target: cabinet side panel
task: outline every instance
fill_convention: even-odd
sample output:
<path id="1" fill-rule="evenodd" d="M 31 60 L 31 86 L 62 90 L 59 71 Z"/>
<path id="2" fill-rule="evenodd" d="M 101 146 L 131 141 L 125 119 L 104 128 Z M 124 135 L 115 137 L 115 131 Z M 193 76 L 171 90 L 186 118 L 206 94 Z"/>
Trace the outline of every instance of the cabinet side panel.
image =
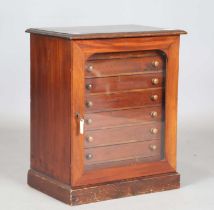
<path id="1" fill-rule="evenodd" d="M 39 35 L 35 35 L 31 34 L 31 168 L 64 183 L 69 184 L 70 182 L 70 134 L 71 130 L 70 107 L 70 79 L 71 57 L 70 41 L 62 39 Z"/>

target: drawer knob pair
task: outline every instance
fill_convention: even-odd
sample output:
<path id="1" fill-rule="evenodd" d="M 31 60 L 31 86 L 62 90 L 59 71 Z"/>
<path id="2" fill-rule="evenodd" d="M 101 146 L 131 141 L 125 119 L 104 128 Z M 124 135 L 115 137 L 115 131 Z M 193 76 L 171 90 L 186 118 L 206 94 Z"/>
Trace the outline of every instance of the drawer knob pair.
<path id="1" fill-rule="evenodd" d="M 153 144 L 152 143 L 149 147 L 151 151 L 152 150 L 153 151 L 157 149 L 157 145 Z"/>
<path id="2" fill-rule="evenodd" d="M 150 130 L 152 134 L 157 134 L 158 133 L 158 129 L 156 128 L 151 128 L 151 130 Z"/>
<path id="3" fill-rule="evenodd" d="M 154 67 L 158 67 L 159 65 L 159 61 L 156 60 L 152 62 L 152 64 Z"/>
<path id="4" fill-rule="evenodd" d="M 151 98 L 153 101 L 157 101 L 158 99 L 158 95 L 156 94 L 154 95 L 152 95 Z"/>
<path id="5" fill-rule="evenodd" d="M 89 154 L 86 154 L 86 159 L 89 160 L 93 158 L 93 156 L 90 152 Z"/>

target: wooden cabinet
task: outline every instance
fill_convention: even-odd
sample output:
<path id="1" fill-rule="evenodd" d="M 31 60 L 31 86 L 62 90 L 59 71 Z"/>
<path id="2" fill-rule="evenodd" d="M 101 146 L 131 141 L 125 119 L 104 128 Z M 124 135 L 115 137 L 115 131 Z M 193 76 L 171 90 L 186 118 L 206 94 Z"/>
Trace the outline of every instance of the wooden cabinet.
<path id="1" fill-rule="evenodd" d="M 27 29 L 31 34 L 31 167 L 28 173 L 28 181 L 29 185 L 39 190 L 71 205 L 75 205 L 126 196 L 178 188 L 180 176 L 176 171 L 176 134 L 177 112 L 177 98 L 179 43 L 180 35 L 187 32 L 180 30 L 166 30 L 150 27 L 131 25 L 123 26 L 85 27 Z"/>

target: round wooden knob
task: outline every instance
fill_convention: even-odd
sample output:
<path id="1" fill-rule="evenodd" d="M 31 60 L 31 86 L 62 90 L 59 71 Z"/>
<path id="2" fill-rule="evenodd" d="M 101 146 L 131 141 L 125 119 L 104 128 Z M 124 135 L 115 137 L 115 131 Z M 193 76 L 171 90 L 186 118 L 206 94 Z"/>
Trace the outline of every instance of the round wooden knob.
<path id="1" fill-rule="evenodd" d="M 90 152 L 89 154 L 86 154 L 86 159 L 90 160 L 91 158 L 92 160 L 93 156 Z"/>
<path id="2" fill-rule="evenodd" d="M 88 73 L 89 72 L 92 72 L 93 70 L 93 66 L 91 65 L 90 64 L 87 68 Z"/>
<path id="3" fill-rule="evenodd" d="M 86 119 L 86 123 L 89 125 L 90 124 L 92 124 L 92 119 L 88 118 L 90 119 Z"/>
<path id="4" fill-rule="evenodd" d="M 87 107 L 89 108 L 93 106 L 93 102 L 91 101 L 87 101 L 86 104 Z"/>
<path id="5" fill-rule="evenodd" d="M 92 84 L 86 84 L 86 88 L 87 90 L 91 90 L 92 88 Z"/>
<path id="6" fill-rule="evenodd" d="M 154 67 L 158 67 L 159 65 L 159 61 L 156 60 L 152 62 L 152 64 Z"/>
<path id="7" fill-rule="evenodd" d="M 155 118 L 156 116 L 157 118 L 158 113 L 155 111 L 153 111 L 150 113 L 151 117 Z"/>
<path id="8" fill-rule="evenodd" d="M 158 95 L 154 94 L 156 95 L 152 95 L 151 98 L 153 101 L 157 101 L 158 97 Z"/>
<path id="9" fill-rule="evenodd" d="M 152 80 L 152 84 L 155 85 L 157 85 L 159 83 L 159 79 L 157 78 L 153 78 Z"/>
<path id="10" fill-rule="evenodd" d="M 93 142 L 93 137 L 91 136 L 87 136 L 86 139 L 86 141 L 90 143 Z"/>
<path id="11" fill-rule="evenodd" d="M 157 134 L 158 133 L 158 129 L 156 128 L 151 128 L 151 133 L 153 134 Z"/>
<path id="12" fill-rule="evenodd" d="M 157 149 L 157 145 L 153 144 L 152 144 L 148 147 L 153 151 Z"/>

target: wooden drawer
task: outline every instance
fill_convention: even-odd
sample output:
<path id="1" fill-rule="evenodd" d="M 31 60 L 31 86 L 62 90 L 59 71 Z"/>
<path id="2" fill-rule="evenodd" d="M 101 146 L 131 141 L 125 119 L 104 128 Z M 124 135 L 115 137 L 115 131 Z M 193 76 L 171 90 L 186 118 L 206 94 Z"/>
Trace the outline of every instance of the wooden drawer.
<path id="1" fill-rule="evenodd" d="M 85 140 L 85 148 L 93 147 L 110 145 L 117 144 L 132 142 L 143 141 L 155 139 L 160 139 L 163 132 L 162 131 L 162 122 L 154 122 L 152 123 L 144 124 L 140 125 L 115 127 L 107 129 L 102 129 L 90 131 L 85 131 L 84 142 Z M 155 128 L 157 132 L 153 133 Z"/>
<path id="2" fill-rule="evenodd" d="M 144 123 L 152 121 L 158 121 L 163 120 L 163 115 L 162 111 L 163 107 L 160 105 L 156 106 L 152 106 L 140 108 L 127 109 L 123 110 L 111 111 L 103 112 L 91 113 L 85 114 L 85 130 L 91 130 L 95 129 L 106 128 L 120 125 L 121 126 L 135 124 Z"/>
<path id="3" fill-rule="evenodd" d="M 86 95 L 86 103 L 85 101 L 86 108 L 85 112 L 90 112 L 97 111 L 95 112 L 101 111 L 117 109 L 126 108 L 136 107 L 140 107 L 148 105 L 153 105 L 162 104 L 163 100 L 163 89 L 161 88 L 153 88 L 155 89 L 150 89 L 138 90 L 122 92 L 115 92 L 107 94 L 96 94 Z M 157 100 L 155 100 L 151 98 L 155 96 L 157 96 Z"/>
<path id="4" fill-rule="evenodd" d="M 156 74 L 152 73 L 145 74 L 139 75 L 119 76 L 110 77 L 98 78 L 94 78 L 86 79 L 86 90 L 88 94 L 93 93 L 98 93 L 102 92 L 107 93 L 117 91 L 135 89 L 142 89 L 151 88 L 162 87 L 164 78 L 163 77 L 163 72 L 157 72 Z"/>
<path id="5" fill-rule="evenodd" d="M 164 156 L 160 153 L 155 155 L 147 157 L 138 157 L 136 158 L 132 156 L 127 158 L 116 160 L 112 160 L 105 162 L 94 163 L 85 165 L 85 170 L 87 171 L 97 169 L 112 167 L 132 165 L 139 163 L 144 163 L 149 162 L 160 161 L 163 157 Z"/>
<path id="6" fill-rule="evenodd" d="M 104 147 L 90 148 L 86 149 L 85 152 L 85 163 L 86 165 L 90 164 L 103 163 L 110 161 L 119 161 L 125 159 L 134 159 L 138 163 L 137 159 L 139 158 L 143 158 L 160 155 L 161 151 L 161 141 L 159 140 L 151 140 L 149 141 L 139 142 L 123 144 L 119 145 L 113 145 Z"/>
<path id="7" fill-rule="evenodd" d="M 120 75 L 128 75 L 139 74 L 149 72 L 153 72 L 162 71 L 164 67 L 163 60 L 162 62 L 162 58 L 159 54 L 143 53 L 141 57 L 125 58 L 110 59 L 98 60 L 92 60 L 87 61 L 85 68 L 86 68 L 86 75 L 85 73 L 86 78 L 101 77 Z"/>

